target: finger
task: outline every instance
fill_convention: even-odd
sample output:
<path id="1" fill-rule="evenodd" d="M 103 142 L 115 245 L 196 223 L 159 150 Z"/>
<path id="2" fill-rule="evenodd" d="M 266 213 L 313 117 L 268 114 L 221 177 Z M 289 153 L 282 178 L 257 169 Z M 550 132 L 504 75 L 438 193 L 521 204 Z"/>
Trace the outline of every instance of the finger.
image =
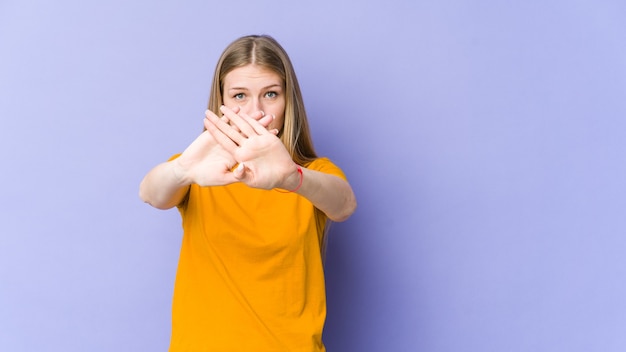
<path id="1" fill-rule="evenodd" d="M 232 154 L 237 146 L 243 143 L 244 137 L 233 129 L 230 125 L 219 118 L 212 111 L 206 110 L 204 122 L 205 127 L 222 147 L 223 147 Z"/>
<path id="2" fill-rule="evenodd" d="M 253 113 L 249 115 L 248 116 L 252 119 L 257 120 L 257 121 L 265 116 L 265 113 L 262 111 L 258 111 Z M 247 114 L 239 113 L 238 113 L 239 115 L 244 116 Z"/>
<path id="3" fill-rule="evenodd" d="M 227 120 L 227 122 L 236 130 L 234 131 L 240 132 L 239 128 L 230 122 L 230 121 L 226 115 L 223 115 L 223 118 Z M 241 108 L 240 106 L 236 106 L 230 109 L 233 110 L 234 113 L 239 114 L 241 110 Z"/>
<path id="4" fill-rule="evenodd" d="M 233 175 L 236 179 L 241 180 L 244 176 L 245 170 L 245 166 L 243 162 L 242 161 L 233 171 Z"/>
<path id="5" fill-rule="evenodd" d="M 275 115 L 271 114 L 269 114 L 257 120 L 260 125 L 267 129 L 272 122 L 274 121 L 275 117 Z"/>
<path id="6" fill-rule="evenodd" d="M 264 127 L 267 129 L 272 122 L 275 118 L 275 115 L 271 114 L 267 115 L 262 111 L 258 111 L 250 115 L 249 117 L 257 121 Z M 246 115 L 242 113 L 237 114 L 245 117 Z M 270 131 L 270 133 L 277 134 L 275 133 Z"/>
<path id="7" fill-rule="evenodd" d="M 265 111 L 258 111 L 248 115 L 242 112 L 241 113 L 241 109 L 238 105 L 235 109 L 230 109 L 238 115 L 244 118 L 244 119 L 249 118 L 254 120 L 259 121 L 266 127 L 274 119 L 272 118 L 267 118 L 265 113 L 263 112 Z M 231 123 L 231 127 L 232 126 L 239 132 L 240 132 L 239 128 L 235 125 Z"/>
<path id="8" fill-rule="evenodd" d="M 275 118 L 275 115 L 272 114 L 265 117 L 264 117 L 259 121 L 253 121 L 249 122 L 249 123 L 254 130 L 258 135 L 260 135 L 268 133 L 267 127 L 268 127 Z"/>
<path id="9" fill-rule="evenodd" d="M 239 123 L 241 123 L 245 122 L 245 129 L 240 130 L 247 136 L 252 136 L 253 134 L 260 135 L 268 133 L 267 129 L 271 123 L 275 119 L 275 115 L 273 114 L 266 115 L 263 111 L 262 111 L 255 113 L 251 116 L 249 116 L 243 113 L 235 114 L 239 117 L 244 121 Z M 255 116 L 258 116 L 259 113 L 261 114 L 260 118 L 256 119 Z M 234 122 L 235 126 L 239 124 Z M 250 126 L 251 130 L 247 128 Z M 231 117 L 231 123 L 234 117 L 232 119 Z M 229 117 L 233 115 L 228 115 Z"/>
<path id="10" fill-rule="evenodd" d="M 241 133 L 248 137 L 258 134 L 254 131 L 256 129 L 251 126 L 251 122 L 257 122 L 245 114 L 235 114 L 232 110 L 225 106 L 221 106 L 220 111 L 226 115 L 234 126 L 238 127 Z"/>
<path id="11" fill-rule="evenodd" d="M 227 172 L 220 177 L 220 179 L 211 184 L 207 184 L 207 186 L 220 185 L 226 185 L 238 182 L 240 182 L 240 180 L 236 178 L 234 174 L 231 172 Z"/>
<path id="12" fill-rule="evenodd" d="M 259 111 L 255 112 L 250 115 L 240 112 L 241 108 L 242 107 L 236 106 L 230 109 L 237 114 L 245 119 L 248 118 L 258 121 L 261 125 L 267 129 L 272 122 L 275 118 L 274 114 L 266 115 L 263 111 Z M 229 120 L 227 116 L 223 114 L 222 120 L 229 123 L 237 132 L 241 132 L 239 128 Z M 271 134 L 277 135 L 278 133 L 277 131 L 273 131 L 269 130 Z"/>
<path id="13" fill-rule="evenodd" d="M 233 125 L 230 121 L 230 120 L 227 115 L 221 114 L 223 115 L 219 118 L 223 121 L 230 124 L 232 127 Z M 237 114 L 240 112 L 241 108 L 240 106 L 235 106 L 230 109 L 235 113 Z M 234 125 L 234 129 L 239 132 L 239 129 L 235 126 Z"/>

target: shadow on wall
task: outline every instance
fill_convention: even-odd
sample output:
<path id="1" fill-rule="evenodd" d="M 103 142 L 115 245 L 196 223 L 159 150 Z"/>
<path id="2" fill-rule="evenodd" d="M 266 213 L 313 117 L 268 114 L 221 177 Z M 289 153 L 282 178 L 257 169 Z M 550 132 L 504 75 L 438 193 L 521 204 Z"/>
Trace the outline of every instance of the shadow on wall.
<path id="1" fill-rule="evenodd" d="M 423 333 L 417 323 L 412 321 L 415 317 L 415 305 L 419 299 L 409 297 L 407 283 L 402 281 L 402 270 L 389 254 L 373 253 L 374 244 L 363 244 L 369 240 L 363 237 L 368 225 L 357 218 L 345 224 L 334 224 L 330 238 L 326 261 L 326 268 L 328 303 L 327 321 L 324 332 L 324 341 L 329 351 L 409 351 L 416 346 L 392 346 L 399 341 L 406 342 L 418 338 Z"/>
<path id="2" fill-rule="evenodd" d="M 396 215 L 369 191 L 356 185 L 355 189 L 359 202 L 359 210 L 346 222 L 332 224 L 328 242 L 325 267 L 326 273 L 328 308 L 327 321 L 324 333 L 324 341 L 329 351 L 413 351 L 418 346 L 424 346 L 427 333 L 419 316 L 427 314 L 426 305 L 427 297 L 420 294 L 427 295 L 426 290 L 420 287 L 420 276 L 425 275 L 416 267 L 424 267 L 415 262 L 417 257 L 423 257 L 413 249 L 416 244 L 408 243 L 401 244 L 398 236 L 392 235 L 403 230 L 395 226 L 390 218 Z"/>

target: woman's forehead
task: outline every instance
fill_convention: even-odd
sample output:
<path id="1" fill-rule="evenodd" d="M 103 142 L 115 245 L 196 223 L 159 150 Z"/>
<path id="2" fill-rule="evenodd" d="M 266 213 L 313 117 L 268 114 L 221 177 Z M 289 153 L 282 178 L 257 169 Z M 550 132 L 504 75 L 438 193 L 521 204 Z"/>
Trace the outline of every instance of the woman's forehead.
<path id="1" fill-rule="evenodd" d="M 253 64 L 249 64 L 241 67 L 238 67 L 230 71 L 224 78 L 224 86 L 230 86 L 268 84 L 277 84 L 282 85 L 283 82 L 280 76 L 275 72 L 265 67 Z"/>

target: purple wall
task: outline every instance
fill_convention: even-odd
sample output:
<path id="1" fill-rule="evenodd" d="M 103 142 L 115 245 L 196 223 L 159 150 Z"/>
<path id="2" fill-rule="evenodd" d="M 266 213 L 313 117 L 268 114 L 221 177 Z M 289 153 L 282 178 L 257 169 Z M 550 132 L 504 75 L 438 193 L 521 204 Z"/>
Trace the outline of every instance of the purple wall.
<path id="1" fill-rule="evenodd" d="M 164 351 L 168 345 L 171 296 L 181 234 L 178 212 L 154 210 L 137 199 L 138 183 L 149 168 L 184 148 L 200 130 L 214 64 L 222 49 L 240 34 L 270 33 L 289 51 L 301 81 L 318 151 L 342 165 L 358 195 L 359 209 L 349 221 L 334 225 L 327 259 L 329 314 L 325 338 L 329 351 L 498 351 L 626 351 L 626 27 L 624 2 L 616 0 L 500 2 L 429 1 L 341 2 L 322 0 L 304 6 L 292 1 L 188 2 L 116 1 L 2 1 L 0 5 L 0 148 L 4 153 L 0 177 L 0 347 L 4 351 Z"/>

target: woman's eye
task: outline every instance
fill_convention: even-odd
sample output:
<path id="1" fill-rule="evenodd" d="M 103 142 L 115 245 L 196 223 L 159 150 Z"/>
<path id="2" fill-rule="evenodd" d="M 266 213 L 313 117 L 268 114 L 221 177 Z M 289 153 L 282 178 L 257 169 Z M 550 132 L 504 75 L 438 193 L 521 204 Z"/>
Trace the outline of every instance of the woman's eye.
<path id="1" fill-rule="evenodd" d="M 271 91 L 266 93 L 266 97 L 271 98 L 275 98 L 278 94 L 275 92 Z"/>
<path id="2" fill-rule="evenodd" d="M 241 100 L 244 99 L 245 95 L 243 93 L 240 93 L 236 94 L 232 97 L 237 100 Z"/>

